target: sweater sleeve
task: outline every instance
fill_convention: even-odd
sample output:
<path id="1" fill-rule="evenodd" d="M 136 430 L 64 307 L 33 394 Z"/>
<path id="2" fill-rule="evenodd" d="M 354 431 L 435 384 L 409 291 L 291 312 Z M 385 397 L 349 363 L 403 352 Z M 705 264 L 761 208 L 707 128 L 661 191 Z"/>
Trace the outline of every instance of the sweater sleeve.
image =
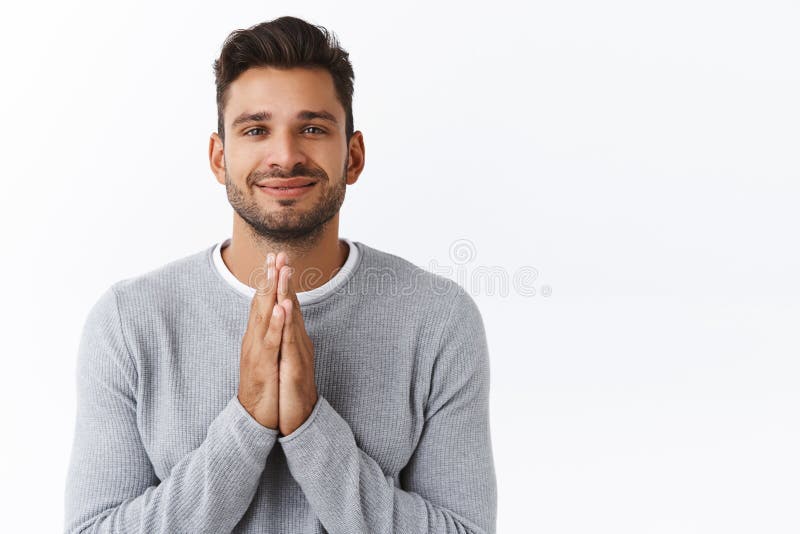
<path id="1" fill-rule="evenodd" d="M 489 428 L 489 369 L 488 352 L 483 324 L 478 308 L 471 297 L 461 288 L 457 294 L 444 328 L 432 372 L 430 393 L 421 437 L 414 453 L 396 481 L 383 473 L 378 463 L 359 448 L 349 425 L 321 395 L 308 420 L 290 435 L 278 438 L 285 453 L 290 470 L 326 530 L 332 533 L 432 533 L 487 534 L 496 532 L 496 483 Z"/>
<path id="2" fill-rule="evenodd" d="M 267 457 L 277 438 L 278 431 L 263 426 L 250 416 L 234 396 L 212 422 L 202 443 L 176 463 L 163 481 L 157 478 L 138 432 L 136 398 L 138 375 L 123 334 L 116 293 L 112 285 L 98 300 L 90 311 L 82 333 L 77 360 L 77 407 L 73 442 L 65 489 L 65 532 L 121 533 L 230 532 L 245 513 L 255 494 Z"/>

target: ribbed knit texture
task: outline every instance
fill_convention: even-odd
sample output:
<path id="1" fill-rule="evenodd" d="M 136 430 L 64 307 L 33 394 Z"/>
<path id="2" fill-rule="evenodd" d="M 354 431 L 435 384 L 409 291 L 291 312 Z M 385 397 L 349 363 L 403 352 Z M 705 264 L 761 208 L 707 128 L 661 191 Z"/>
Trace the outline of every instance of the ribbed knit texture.
<path id="1" fill-rule="evenodd" d="M 319 399 L 307 421 L 288 437 L 253 420 L 237 399 L 241 345 L 251 300 L 226 282 L 214 267 L 211 247 L 142 275 L 117 282 L 106 290 L 90 310 L 82 333 L 77 360 L 77 414 L 65 495 L 65 532 L 208 533 L 494 533 L 496 520 L 496 484 L 489 426 L 489 360 L 483 321 L 473 298 L 455 282 L 426 271 L 397 256 L 354 242 L 359 251 L 357 264 L 341 286 L 322 299 L 301 306 L 305 325 L 315 347 L 315 375 Z"/>

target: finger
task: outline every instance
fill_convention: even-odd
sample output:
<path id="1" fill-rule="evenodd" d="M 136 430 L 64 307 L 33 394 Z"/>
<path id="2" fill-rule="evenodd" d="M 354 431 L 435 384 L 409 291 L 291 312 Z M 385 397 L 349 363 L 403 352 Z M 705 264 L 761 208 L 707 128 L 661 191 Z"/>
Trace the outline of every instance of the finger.
<path id="1" fill-rule="evenodd" d="M 279 303 L 284 309 L 284 331 L 281 352 L 285 354 L 310 357 L 313 362 L 314 354 L 314 350 L 313 343 L 306 331 L 303 317 L 298 311 L 298 307 L 292 299 L 284 299 Z"/>
<path id="2" fill-rule="evenodd" d="M 275 283 L 274 287 L 275 291 L 275 302 L 277 303 L 281 301 L 280 292 L 280 274 L 284 267 L 288 263 L 288 258 L 285 252 L 279 251 L 275 256 L 275 268 L 274 272 L 275 276 Z"/>
<path id="3" fill-rule="evenodd" d="M 281 350 L 286 351 L 289 356 L 294 355 L 296 338 L 294 317 L 293 316 L 293 304 L 291 300 L 285 299 L 280 305 L 283 311 L 284 320 L 282 336 Z"/>
<path id="4" fill-rule="evenodd" d="M 300 340 L 303 336 L 307 337 L 307 334 L 305 330 L 305 325 L 301 307 L 295 288 L 295 268 L 290 269 L 288 283 L 289 289 L 288 287 L 289 298 L 293 304 L 292 309 L 292 319 L 298 334 L 296 340 Z"/>
<path id="5" fill-rule="evenodd" d="M 294 303 L 293 311 L 296 321 L 302 321 L 302 316 L 300 303 L 296 291 L 297 279 L 294 267 L 290 266 L 287 279 L 287 285 L 284 298 L 290 299 Z M 287 264 L 288 266 L 288 259 Z"/>
<path id="6" fill-rule="evenodd" d="M 285 300 L 290 298 L 290 288 L 289 279 L 291 275 L 292 268 L 286 265 L 280 269 L 278 277 L 277 295 L 278 303 L 282 303 Z"/>
<path id="7" fill-rule="evenodd" d="M 287 254 L 283 251 L 279 251 L 276 255 L 276 273 L 280 272 L 283 266 L 288 264 L 288 258 Z"/>
<path id="8" fill-rule="evenodd" d="M 295 269 L 289 266 L 285 279 L 284 286 L 279 285 L 279 303 L 284 304 L 291 301 L 292 305 L 285 308 L 286 314 L 290 316 L 286 318 L 292 322 L 293 326 L 292 332 L 294 336 L 293 342 L 303 344 L 307 351 L 313 351 L 308 335 L 305 329 L 305 325 L 298 296 L 294 290 L 293 279 L 295 275 Z"/>
<path id="9" fill-rule="evenodd" d="M 299 281 L 296 275 L 294 267 L 292 268 L 289 278 L 289 297 L 293 303 L 294 307 L 293 308 L 296 320 L 301 321 L 302 319 L 302 312 L 298 296 L 297 297 L 296 287 Z"/>
<path id="10" fill-rule="evenodd" d="M 265 262 L 266 276 L 266 280 L 264 284 L 259 284 L 253 299 L 253 305 L 251 308 L 251 315 L 252 327 L 258 339 L 265 336 L 270 320 L 270 315 L 276 299 L 276 288 L 275 263 L 276 259 L 274 253 L 269 253 Z"/>
<path id="11" fill-rule="evenodd" d="M 284 321 L 285 315 L 282 307 L 278 304 L 274 304 L 266 334 L 264 338 L 264 344 L 269 356 L 277 357 L 280 351 L 282 340 L 282 335 L 284 327 Z"/>

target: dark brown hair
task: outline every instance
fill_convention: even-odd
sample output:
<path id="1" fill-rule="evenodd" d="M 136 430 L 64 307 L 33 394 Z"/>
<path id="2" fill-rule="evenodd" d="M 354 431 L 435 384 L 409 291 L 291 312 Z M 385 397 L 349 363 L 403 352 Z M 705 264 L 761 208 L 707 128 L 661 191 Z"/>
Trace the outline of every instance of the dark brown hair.
<path id="1" fill-rule="evenodd" d="M 304 67 L 309 68 L 324 68 L 331 73 L 338 100 L 345 110 L 346 120 L 345 125 L 346 141 L 348 145 L 354 130 L 352 108 L 352 100 L 354 88 L 354 73 L 347 51 L 341 48 L 335 36 L 323 27 L 314 25 L 295 17 L 286 16 L 258 24 L 246 29 L 235 30 L 225 40 L 219 58 L 214 61 L 213 68 L 215 77 L 218 118 L 218 133 L 224 142 L 225 137 L 223 115 L 227 100 L 227 88 L 241 74 L 249 68 L 270 66 L 278 68 Z"/>

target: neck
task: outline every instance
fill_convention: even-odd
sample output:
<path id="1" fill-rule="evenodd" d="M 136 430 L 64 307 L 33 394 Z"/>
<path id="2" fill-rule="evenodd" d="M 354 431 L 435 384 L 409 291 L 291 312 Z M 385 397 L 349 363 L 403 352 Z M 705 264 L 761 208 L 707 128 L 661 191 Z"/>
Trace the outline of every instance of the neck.
<path id="1" fill-rule="evenodd" d="M 348 245 L 338 238 L 338 213 L 326 223 L 320 231 L 307 240 L 287 242 L 271 240 L 255 233 L 249 225 L 234 212 L 233 231 L 230 244 L 221 250 L 222 259 L 232 274 L 241 282 L 251 287 L 255 287 L 255 283 L 260 277 L 255 276 L 265 268 L 267 254 L 283 251 L 288 256 L 288 264 L 295 269 L 291 281 L 296 292 L 309 291 L 323 285 L 331 279 L 345 263 L 349 252 Z"/>

